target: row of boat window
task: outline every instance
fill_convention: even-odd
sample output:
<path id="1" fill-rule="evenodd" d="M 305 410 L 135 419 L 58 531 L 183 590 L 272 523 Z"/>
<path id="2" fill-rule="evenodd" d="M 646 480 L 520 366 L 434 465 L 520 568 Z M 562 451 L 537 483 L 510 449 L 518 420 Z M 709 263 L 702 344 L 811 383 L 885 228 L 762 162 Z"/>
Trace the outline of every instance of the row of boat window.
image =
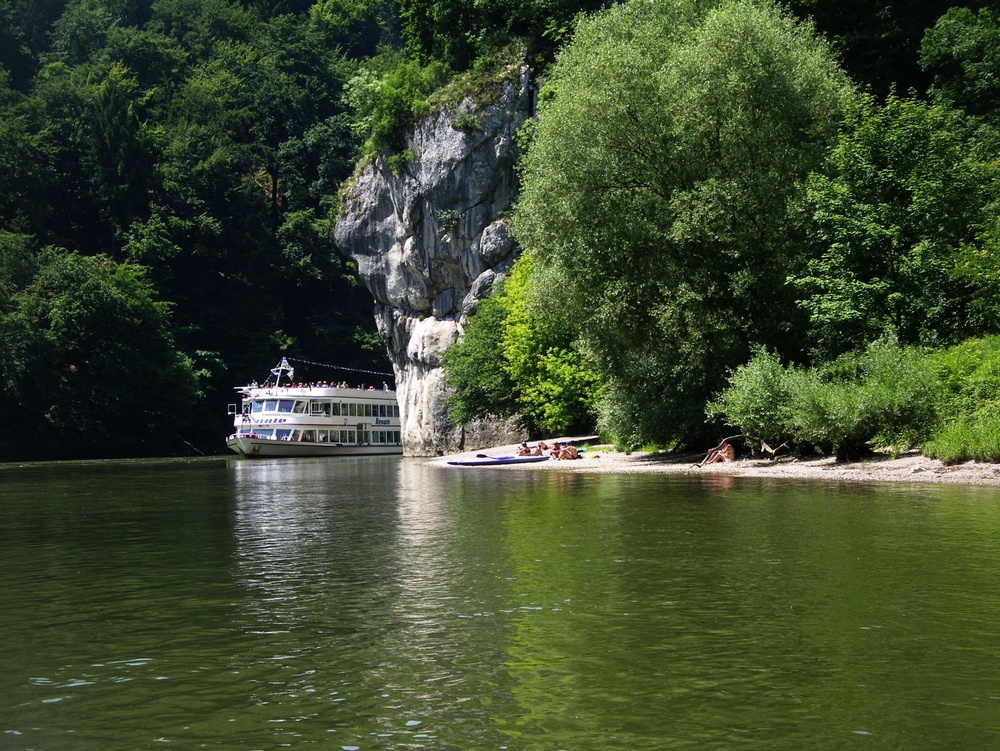
<path id="1" fill-rule="evenodd" d="M 253 413 L 266 412 L 284 412 L 296 414 L 308 414 L 312 416 L 382 417 L 384 418 L 399 417 L 399 409 L 397 404 L 379 404 L 348 402 L 341 402 L 325 400 L 268 399 L 252 401 L 249 406 L 249 411 Z M 245 404 L 244 410 L 248 411 Z"/>
<path id="2" fill-rule="evenodd" d="M 401 444 L 400 431 L 384 430 L 359 431 L 355 430 L 309 430 L 278 428 L 257 428 L 239 431 L 239 437 L 248 438 L 263 438 L 286 441 L 350 444 L 364 445 L 369 444 Z"/>

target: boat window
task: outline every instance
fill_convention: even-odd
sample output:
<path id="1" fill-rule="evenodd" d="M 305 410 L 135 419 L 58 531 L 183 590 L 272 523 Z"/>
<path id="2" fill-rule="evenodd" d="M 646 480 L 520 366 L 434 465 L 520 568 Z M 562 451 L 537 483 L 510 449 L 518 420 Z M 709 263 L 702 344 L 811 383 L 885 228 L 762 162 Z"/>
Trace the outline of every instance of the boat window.
<path id="1" fill-rule="evenodd" d="M 345 441 L 347 443 L 351 443 L 351 444 L 355 443 L 355 431 L 351 430 L 343 431 L 347 433 L 347 437 Z"/>
<path id="2" fill-rule="evenodd" d="M 304 401 L 296 401 L 295 406 L 293 412 L 299 414 L 305 413 L 307 403 Z"/>
<path id="3" fill-rule="evenodd" d="M 291 429 L 275 429 L 275 438 L 278 440 L 290 440 Z"/>
<path id="4" fill-rule="evenodd" d="M 358 444 L 371 444 L 370 432 L 368 431 L 358 431 Z"/>
<path id="5" fill-rule="evenodd" d="M 386 411 L 386 405 L 382 404 L 383 405 L 378 405 L 378 412 L 379 412 L 378 416 L 383 418 L 387 416 Z"/>
<path id="6" fill-rule="evenodd" d="M 331 406 L 332 409 L 331 414 L 334 416 L 340 416 L 341 412 L 340 406 L 341 406 L 339 402 L 333 402 Z"/>
<path id="7" fill-rule="evenodd" d="M 276 411 L 277 407 L 277 400 L 267 400 L 264 404 L 264 411 L 268 412 L 272 412 Z"/>
<path id="8" fill-rule="evenodd" d="M 301 440 L 304 442 L 315 442 L 316 438 L 315 431 L 313 430 L 303 430 Z"/>
<path id="9" fill-rule="evenodd" d="M 317 438 L 318 442 L 322 443 L 326 443 L 328 440 L 328 432 L 325 430 L 317 431 Z"/>
<path id="10" fill-rule="evenodd" d="M 257 428 L 254 432 L 258 438 L 273 438 L 274 430 L 269 428 L 263 429 Z"/>
<path id="11" fill-rule="evenodd" d="M 398 431 L 393 431 L 393 442 L 397 444 L 401 444 L 400 436 L 400 432 Z"/>
<path id="12" fill-rule="evenodd" d="M 365 416 L 367 417 L 371 417 L 372 415 L 372 406 L 374 405 L 369 404 L 365 404 Z"/>
<path id="13" fill-rule="evenodd" d="M 292 400 L 285 399 L 279 401 L 278 406 L 278 410 L 281 412 L 292 412 L 296 401 Z"/>
<path id="14" fill-rule="evenodd" d="M 291 436 L 291 440 L 295 441 L 300 440 L 301 432 L 300 430 L 293 430 Z"/>
<path id="15" fill-rule="evenodd" d="M 348 405 L 349 409 L 349 416 L 357 416 L 357 412 L 356 410 L 357 406 L 355 403 L 351 403 Z"/>
<path id="16" fill-rule="evenodd" d="M 331 403 L 327 401 L 323 401 L 313 400 L 310 404 L 311 416 L 329 416 L 331 413 Z"/>
<path id="17" fill-rule="evenodd" d="M 254 401 L 251 408 L 252 412 L 256 413 L 261 411 L 263 408 L 263 401 Z"/>

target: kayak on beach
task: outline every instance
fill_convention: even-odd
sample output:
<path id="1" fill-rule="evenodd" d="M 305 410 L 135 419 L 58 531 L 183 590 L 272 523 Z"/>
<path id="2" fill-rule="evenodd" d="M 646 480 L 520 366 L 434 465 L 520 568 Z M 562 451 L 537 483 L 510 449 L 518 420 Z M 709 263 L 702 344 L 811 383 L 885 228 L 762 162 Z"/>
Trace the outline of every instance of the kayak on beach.
<path id="1" fill-rule="evenodd" d="M 528 463 L 534 463 L 548 460 L 549 456 L 520 456 L 514 455 L 493 457 L 481 454 L 474 458 L 450 460 L 446 463 L 450 465 L 461 466 L 477 466 L 506 465 Z"/>

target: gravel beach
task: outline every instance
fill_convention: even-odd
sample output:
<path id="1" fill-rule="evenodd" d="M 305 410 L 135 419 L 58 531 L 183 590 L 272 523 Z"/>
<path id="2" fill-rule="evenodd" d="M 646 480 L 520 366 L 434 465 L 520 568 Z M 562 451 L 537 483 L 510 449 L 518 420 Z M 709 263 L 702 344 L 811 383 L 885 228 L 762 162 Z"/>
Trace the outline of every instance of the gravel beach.
<path id="1" fill-rule="evenodd" d="M 913 451 L 897 458 L 878 455 L 855 462 L 837 462 L 834 457 L 801 458 L 781 457 L 776 460 L 762 459 L 747 459 L 698 467 L 705 454 L 677 455 L 673 454 L 635 452 L 628 454 L 600 449 L 589 449 L 580 460 L 549 461 L 500 467 L 503 471 L 542 471 L 626 474 L 633 473 L 680 474 L 686 475 L 866 482 L 944 483 L 974 485 L 1000 485 L 1000 464 L 970 462 L 949 466 Z M 447 461 L 473 458 L 478 455 L 509 456 L 516 452 L 515 444 L 431 459 L 429 463 L 457 471 L 469 471 L 466 467 L 449 465 Z"/>

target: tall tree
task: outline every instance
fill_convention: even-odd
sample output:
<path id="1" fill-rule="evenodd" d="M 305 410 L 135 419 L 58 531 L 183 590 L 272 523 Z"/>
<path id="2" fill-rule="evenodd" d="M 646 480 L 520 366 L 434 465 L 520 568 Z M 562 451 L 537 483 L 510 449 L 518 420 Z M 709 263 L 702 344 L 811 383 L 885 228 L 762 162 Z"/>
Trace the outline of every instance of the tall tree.
<path id="1" fill-rule="evenodd" d="M 794 307 L 783 275 L 800 260 L 800 247 L 791 208 L 801 196 L 806 175 L 819 164 L 835 133 L 849 85 L 826 45 L 772 4 L 738 1 L 712 3 L 677 0 L 661 3 L 629 2 L 581 23 L 557 62 L 550 82 L 542 93 L 537 128 L 524 164 L 523 188 L 513 220 L 518 240 L 544 264 L 558 269 L 559 284 L 547 290 L 554 314 L 580 322 L 580 333 L 610 381 L 602 423 L 625 440 L 669 439 L 698 432 L 704 422 L 703 403 L 722 383 L 727 369 L 745 360 L 754 341 L 787 350 L 795 346 Z"/>

